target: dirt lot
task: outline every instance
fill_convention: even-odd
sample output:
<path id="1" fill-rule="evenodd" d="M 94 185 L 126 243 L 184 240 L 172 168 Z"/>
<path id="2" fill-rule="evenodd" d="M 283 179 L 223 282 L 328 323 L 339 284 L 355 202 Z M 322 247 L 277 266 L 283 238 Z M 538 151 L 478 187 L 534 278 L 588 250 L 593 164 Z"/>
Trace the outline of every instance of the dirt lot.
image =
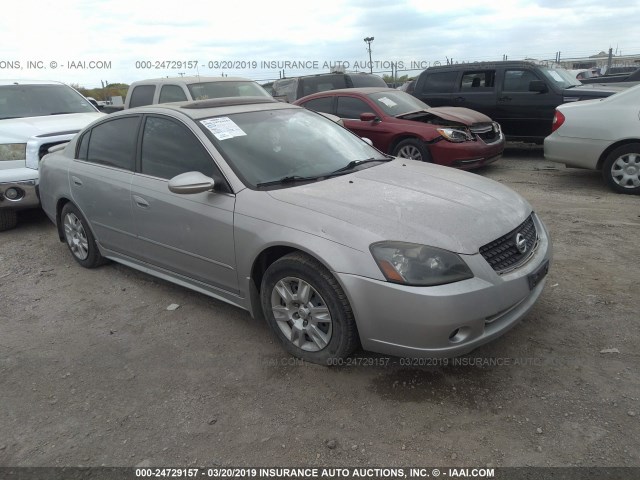
<path id="1" fill-rule="evenodd" d="M 640 295 L 640 198 L 615 194 L 607 189 L 596 172 L 569 169 L 543 161 L 540 148 L 510 148 L 503 160 L 479 173 L 515 188 L 530 201 L 553 234 L 555 257 L 543 296 L 528 317 L 510 333 L 458 360 L 457 365 L 412 367 L 392 358 L 387 366 L 322 367 L 298 362 L 282 353 L 265 325 L 251 319 L 247 312 L 113 263 L 94 270 L 81 269 L 55 235 L 53 225 L 39 211 L 21 215 L 19 227 L 0 236 L 0 466 L 112 465 L 359 466 L 571 466 L 640 466 L 640 332 L 638 306 Z M 359 351 L 357 360 L 381 357 Z M 176 311 L 165 310 L 172 302 L 181 305 Z"/>

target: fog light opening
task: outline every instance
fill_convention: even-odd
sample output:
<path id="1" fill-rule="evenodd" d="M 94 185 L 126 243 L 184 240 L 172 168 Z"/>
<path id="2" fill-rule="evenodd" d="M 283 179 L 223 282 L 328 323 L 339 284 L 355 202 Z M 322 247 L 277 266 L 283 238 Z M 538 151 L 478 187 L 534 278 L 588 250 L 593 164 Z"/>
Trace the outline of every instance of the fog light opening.
<path id="1" fill-rule="evenodd" d="M 469 335 L 470 331 L 470 327 L 460 327 L 455 329 L 450 333 L 449 338 L 450 343 L 459 343 L 467 339 Z"/>
<path id="2" fill-rule="evenodd" d="M 13 187 L 9 187 L 11 188 L 6 189 L 4 193 L 4 195 L 7 200 L 14 201 L 20 200 L 24 195 L 24 192 L 20 189 Z"/>

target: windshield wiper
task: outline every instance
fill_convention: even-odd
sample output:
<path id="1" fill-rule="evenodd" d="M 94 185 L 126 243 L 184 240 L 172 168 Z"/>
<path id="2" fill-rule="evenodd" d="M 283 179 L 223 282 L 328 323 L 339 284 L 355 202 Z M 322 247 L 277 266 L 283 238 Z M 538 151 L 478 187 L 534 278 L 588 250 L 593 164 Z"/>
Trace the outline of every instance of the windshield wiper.
<path id="1" fill-rule="evenodd" d="M 342 174 L 354 169 L 356 167 L 363 164 L 375 162 L 387 162 L 393 160 L 393 157 L 388 157 L 384 158 L 371 158 L 363 160 L 354 160 L 350 162 L 346 165 L 326 175 L 326 177 Z"/>
<path id="2" fill-rule="evenodd" d="M 291 176 L 286 176 L 279 179 L 274 180 L 265 182 L 257 183 L 256 186 L 258 187 L 262 187 L 283 184 L 298 182 L 309 181 L 313 181 L 318 179 L 320 177 L 316 176 L 307 177 L 295 175 L 289 175 Z"/>

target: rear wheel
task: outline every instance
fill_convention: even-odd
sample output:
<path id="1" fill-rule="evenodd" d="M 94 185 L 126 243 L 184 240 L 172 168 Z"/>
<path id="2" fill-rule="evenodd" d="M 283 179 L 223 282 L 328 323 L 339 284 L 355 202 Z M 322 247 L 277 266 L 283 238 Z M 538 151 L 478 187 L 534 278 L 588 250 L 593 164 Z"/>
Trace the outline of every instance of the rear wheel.
<path id="1" fill-rule="evenodd" d="M 624 145 L 612 151 L 608 156 L 603 166 L 603 177 L 612 188 L 619 193 L 630 194 L 640 194 L 640 143 L 634 143 L 632 144 Z"/>
<path id="2" fill-rule="evenodd" d="M 420 161 L 431 162 L 432 160 L 428 148 L 420 141 L 416 139 L 405 139 L 398 143 L 393 150 L 392 155 L 401 158 L 411 159 Z"/>
<path id="3" fill-rule="evenodd" d="M 321 264 L 314 259 L 302 253 L 292 253 L 277 260 L 266 271 L 261 284 L 261 300 L 263 311 L 268 323 L 285 350 L 291 354 L 309 362 L 327 365 L 332 365 L 332 360 L 346 357 L 353 352 L 359 343 L 357 331 L 351 308 L 345 294 L 332 274 Z"/>
<path id="4" fill-rule="evenodd" d="M 75 205 L 68 203 L 62 208 L 61 217 L 63 223 L 64 237 L 69 248 L 75 260 L 81 265 L 86 268 L 93 268 L 103 264 L 105 260 L 100 253 L 92 233 L 88 226 L 87 222 Z"/>
<path id="5" fill-rule="evenodd" d="M 10 210 L 0 209 L 0 231 L 3 231 L 11 229 L 15 227 L 17 223 L 17 212 L 14 210 Z"/>

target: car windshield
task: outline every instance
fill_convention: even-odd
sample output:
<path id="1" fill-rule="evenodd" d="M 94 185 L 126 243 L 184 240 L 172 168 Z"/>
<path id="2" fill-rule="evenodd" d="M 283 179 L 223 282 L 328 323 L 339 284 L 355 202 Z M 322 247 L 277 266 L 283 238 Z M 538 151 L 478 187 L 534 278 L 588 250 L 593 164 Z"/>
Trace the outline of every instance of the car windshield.
<path id="1" fill-rule="evenodd" d="M 554 83 L 560 88 L 568 88 L 568 87 L 581 85 L 582 83 L 573 76 L 567 70 L 560 68 L 555 69 L 551 69 L 544 67 L 540 67 L 540 69 L 547 79 L 548 79 Z"/>
<path id="2" fill-rule="evenodd" d="M 292 180 L 313 179 L 329 175 L 348 166 L 355 167 L 359 162 L 374 159 L 387 160 L 385 156 L 352 133 L 319 114 L 300 108 L 267 110 L 234 114 L 200 120 L 201 127 L 209 137 L 231 167 L 247 186 L 255 188 L 262 184 L 287 179 L 282 184 L 288 183 Z M 377 164 L 368 162 L 368 167 Z"/>
<path id="3" fill-rule="evenodd" d="M 405 92 L 393 90 L 392 90 L 369 94 L 368 97 L 381 109 L 388 115 L 393 116 L 398 116 L 417 111 L 429 108 L 428 105 L 409 94 Z"/>
<path id="4" fill-rule="evenodd" d="M 47 85 L 19 85 L 10 85 L 0 86 L 0 119 L 46 116 L 60 114 L 97 112 L 87 99 L 68 86 L 55 84 Z"/>
<path id="5" fill-rule="evenodd" d="M 250 96 L 267 97 L 271 97 L 267 91 L 255 82 L 251 81 L 220 81 L 218 82 L 205 82 L 190 84 L 188 88 L 194 100 L 202 100 L 214 98 Z"/>

